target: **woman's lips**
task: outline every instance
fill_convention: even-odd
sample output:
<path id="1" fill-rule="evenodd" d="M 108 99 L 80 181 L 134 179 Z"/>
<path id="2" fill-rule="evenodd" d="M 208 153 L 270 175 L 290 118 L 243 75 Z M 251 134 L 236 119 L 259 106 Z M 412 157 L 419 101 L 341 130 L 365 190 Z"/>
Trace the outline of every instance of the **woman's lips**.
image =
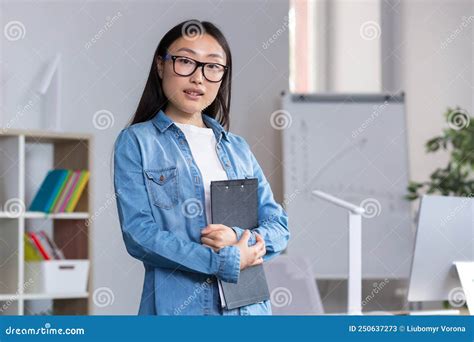
<path id="1" fill-rule="evenodd" d="M 184 90 L 186 91 L 183 91 L 186 97 L 191 100 L 195 101 L 199 100 L 199 98 L 203 95 L 196 92 L 188 91 Z"/>

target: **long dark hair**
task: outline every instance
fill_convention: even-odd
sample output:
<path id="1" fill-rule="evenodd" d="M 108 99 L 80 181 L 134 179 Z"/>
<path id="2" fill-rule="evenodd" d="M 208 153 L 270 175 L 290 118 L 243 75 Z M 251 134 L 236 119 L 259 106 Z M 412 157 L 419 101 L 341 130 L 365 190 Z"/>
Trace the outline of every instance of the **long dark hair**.
<path id="1" fill-rule="evenodd" d="M 160 55 L 163 59 L 170 45 L 176 40 L 186 35 L 190 37 L 196 35 L 209 34 L 221 45 L 226 55 L 226 65 L 229 67 L 223 79 L 215 100 L 207 107 L 202 111 L 206 114 L 217 120 L 227 131 L 229 128 L 229 113 L 231 97 L 232 61 L 230 49 L 228 44 L 222 32 L 213 24 L 207 21 L 187 20 L 175 26 L 164 35 L 159 44 L 155 52 L 147 81 L 137 109 L 129 125 L 150 120 L 157 114 L 160 109 L 165 109 L 168 102 L 162 88 L 162 82 L 158 74 L 157 62 Z"/>

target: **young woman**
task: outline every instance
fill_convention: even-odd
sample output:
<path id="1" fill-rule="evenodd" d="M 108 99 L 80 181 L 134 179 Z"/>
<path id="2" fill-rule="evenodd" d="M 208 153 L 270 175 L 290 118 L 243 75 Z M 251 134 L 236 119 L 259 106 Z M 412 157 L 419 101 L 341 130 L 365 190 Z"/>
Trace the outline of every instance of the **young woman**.
<path id="1" fill-rule="evenodd" d="M 210 23 L 193 20 L 181 23 L 166 33 L 157 47 L 144 91 L 131 124 L 120 132 L 115 144 L 114 157 L 114 181 L 119 218 L 126 248 L 131 255 L 144 263 L 145 276 L 139 314 L 178 315 L 270 315 L 271 309 L 269 300 L 231 310 L 221 309 L 217 279 L 236 284 L 241 269 L 259 264 L 279 254 L 286 248 L 289 236 L 287 215 L 280 205 L 275 202 L 271 188 L 249 146 L 243 138 L 228 131 L 232 65 L 230 49 L 221 31 Z M 259 226 L 250 232 L 239 227 L 230 227 L 220 224 L 210 224 L 210 180 L 258 178 L 258 204 Z"/>

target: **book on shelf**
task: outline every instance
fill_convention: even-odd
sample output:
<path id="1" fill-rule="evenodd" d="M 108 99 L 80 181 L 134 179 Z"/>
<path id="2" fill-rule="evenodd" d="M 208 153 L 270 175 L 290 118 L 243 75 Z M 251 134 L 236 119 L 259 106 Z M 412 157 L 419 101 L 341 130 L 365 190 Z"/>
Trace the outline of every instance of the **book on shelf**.
<path id="1" fill-rule="evenodd" d="M 24 247 L 25 261 L 40 261 L 44 260 L 42 256 L 31 237 L 27 234 L 25 232 L 24 237 Z"/>
<path id="2" fill-rule="evenodd" d="M 74 174 L 70 175 L 67 180 L 64 186 L 58 199 L 54 205 L 53 210 L 54 213 L 60 212 L 61 205 L 63 204 L 67 195 L 73 187 L 74 185 L 74 181 L 76 178 L 76 174 L 74 171 Z"/>
<path id="3" fill-rule="evenodd" d="M 40 239 L 43 244 L 48 246 L 48 248 L 51 252 L 52 253 L 49 255 L 53 255 L 54 259 L 58 260 L 63 259 L 65 259 L 63 252 L 59 249 L 53 240 L 47 235 L 45 231 L 41 230 L 39 233 Z"/>
<path id="4" fill-rule="evenodd" d="M 78 181 L 77 185 L 74 190 L 69 201 L 67 201 L 65 212 L 73 212 L 75 208 L 76 207 L 81 195 L 82 194 L 89 179 L 90 175 L 91 174 L 87 171 L 81 171 L 79 180 Z"/>
<path id="5" fill-rule="evenodd" d="M 90 172 L 86 170 L 53 169 L 49 171 L 36 194 L 29 208 L 30 211 L 38 211 L 48 213 L 52 213 L 73 212 L 83 193 L 90 176 Z"/>
<path id="6" fill-rule="evenodd" d="M 35 261 L 54 260 L 58 260 L 65 259 L 63 253 L 57 246 L 51 238 L 47 235 L 45 231 L 42 230 L 38 232 L 26 232 L 24 236 L 24 240 L 25 246 L 24 250 L 25 252 L 25 261 Z"/>

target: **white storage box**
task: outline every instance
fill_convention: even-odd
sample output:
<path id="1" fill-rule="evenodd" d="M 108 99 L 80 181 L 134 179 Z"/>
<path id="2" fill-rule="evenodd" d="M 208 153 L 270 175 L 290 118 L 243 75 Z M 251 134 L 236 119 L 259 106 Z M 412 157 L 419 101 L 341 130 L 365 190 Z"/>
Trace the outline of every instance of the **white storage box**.
<path id="1" fill-rule="evenodd" d="M 88 279 L 89 267 L 89 260 L 47 260 L 49 261 L 25 262 L 25 284 L 24 293 L 69 293 L 86 292 Z"/>

